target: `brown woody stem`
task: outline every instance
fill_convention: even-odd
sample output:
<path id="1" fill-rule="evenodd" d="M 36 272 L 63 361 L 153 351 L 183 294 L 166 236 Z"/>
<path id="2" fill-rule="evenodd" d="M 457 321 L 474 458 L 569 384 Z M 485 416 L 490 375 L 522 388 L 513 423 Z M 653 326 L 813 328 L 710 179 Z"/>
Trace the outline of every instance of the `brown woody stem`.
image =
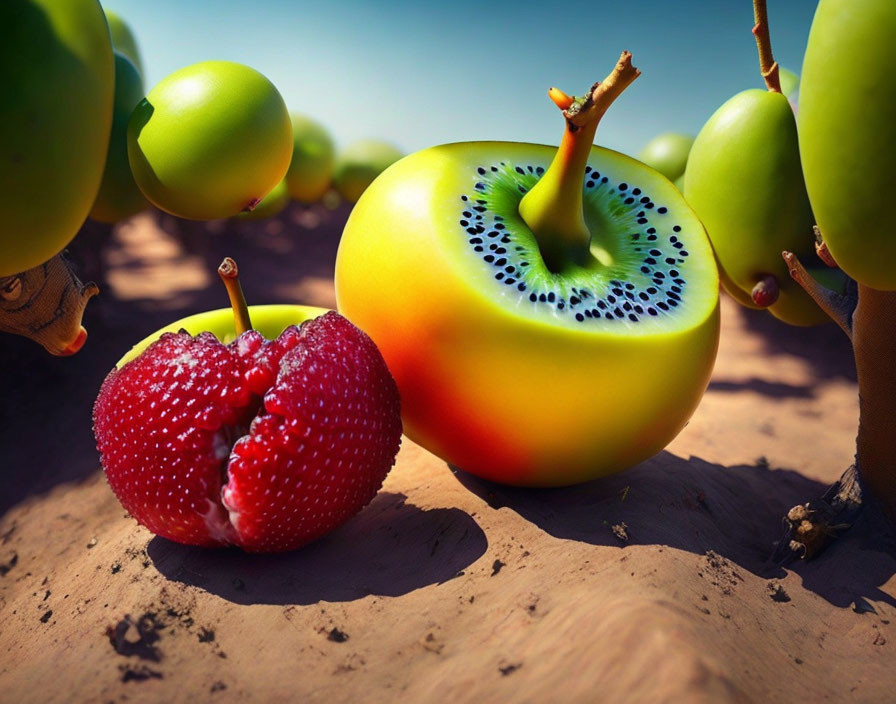
<path id="1" fill-rule="evenodd" d="M 581 127 L 593 123 L 595 127 L 605 113 L 616 99 L 642 72 L 631 64 L 632 54 L 627 51 L 623 51 L 613 70 L 604 80 L 593 85 L 590 93 L 584 100 L 575 102 L 563 112 L 569 123 L 576 127 Z"/>
<path id="2" fill-rule="evenodd" d="M 519 206 L 520 215 L 535 237 L 545 262 L 552 271 L 560 271 L 570 264 L 582 266 L 586 264 L 593 253 L 591 233 L 585 223 L 583 209 L 583 188 L 586 164 L 590 155 L 599 122 L 612 103 L 641 72 L 631 64 L 632 54 L 624 51 L 610 74 L 601 82 L 595 83 L 586 96 L 574 99 L 557 88 L 550 88 L 549 97 L 561 109 L 566 121 L 563 137 L 552 162 L 542 177 L 521 200 Z"/>
<path id="3" fill-rule="evenodd" d="M 816 282 L 792 253 L 783 252 L 791 275 L 819 305 L 850 336 L 855 358 L 859 395 L 859 424 L 856 442 L 856 462 L 823 497 L 792 509 L 785 520 L 788 536 L 779 545 L 777 557 L 786 560 L 796 555 L 808 558 L 818 553 L 841 532 L 857 521 L 860 515 L 884 515 L 889 521 L 889 531 L 896 522 L 896 444 L 893 440 L 892 424 L 896 409 L 896 291 L 880 291 L 849 280 L 846 296 L 829 291 Z"/>
<path id="4" fill-rule="evenodd" d="M 249 314 L 248 306 L 239 281 L 239 271 L 236 263 L 231 257 L 225 257 L 218 269 L 218 273 L 227 291 L 234 314 L 235 331 L 237 335 L 253 329 Z"/>
<path id="5" fill-rule="evenodd" d="M 805 268 L 795 254 L 784 251 L 782 255 L 788 267 L 790 275 L 834 322 L 852 339 L 854 334 L 853 329 L 853 312 L 856 306 L 855 296 L 840 294 L 827 288 L 819 283 Z"/>
<path id="6" fill-rule="evenodd" d="M 756 41 L 759 56 L 760 70 L 768 90 L 781 93 L 781 87 L 778 64 L 773 57 L 768 22 L 766 0 L 753 0 L 755 24 L 752 31 Z"/>
<path id="7" fill-rule="evenodd" d="M 814 224 L 813 231 L 815 238 L 815 250 L 817 255 L 825 265 L 831 268 L 838 268 L 837 264 L 829 250 L 827 244 L 824 242 L 822 234 L 818 226 Z"/>
<path id="8" fill-rule="evenodd" d="M 858 283 L 858 303 L 853 314 L 852 339 L 856 364 L 859 393 L 859 426 L 857 440 L 856 464 L 860 475 L 891 521 L 896 521 L 896 443 L 893 438 L 893 423 L 896 416 L 896 322 L 896 291 L 880 291 Z"/>

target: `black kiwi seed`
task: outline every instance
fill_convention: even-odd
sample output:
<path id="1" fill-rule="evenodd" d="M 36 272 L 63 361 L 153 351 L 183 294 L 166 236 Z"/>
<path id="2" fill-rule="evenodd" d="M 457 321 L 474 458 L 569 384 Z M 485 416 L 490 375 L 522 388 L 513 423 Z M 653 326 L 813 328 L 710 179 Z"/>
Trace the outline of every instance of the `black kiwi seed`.
<path id="1" fill-rule="evenodd" d="M 524 273 L 531 272 L 530 262 L 523 258 L 532 250 L 531 234 L 519 238 L 505 226 L 505 217 L 519 218 L 514 206 L 545 171 L 544 167 L 529 165 L 509 165 L 502 163 L 476 166 L 472 187 L 482 195 L 471 202 L 469 194 L 461 195 L 462 206 L 458 223 L 466 234 L 472 251 L 491 267 L 494 279 L 506 287 L 503 291 L 514 288 L 539 308 L 543 306 L 556 312 L 570 311 L 569 315 L 581 324 L 587 319 L 622 320 L 638 323 L 643 315 L 656 316 L 666 313 L 683 301 L 685 283 L 678 270 L 664 268 L 682 264 L 685 260 L 663 255 L 662 249 L 628 245 L 628 253 L 640 257 L 639 272 L 632 280 L 617 279 L 597 284 L 594 293 L 583 286 L 561 287 L 560 291 L 550 290 L 543 283 L 535 285 L 519 278 Z M 628 241 L 637 242 L 643 238 L 652 243 L 658 240 L 657 228 L 650 223 L 651 217 L 668 213 L 668 207 L 656 204 L 642 189 L 627 182 L 620 182 L 605 189 L 600 188 L 610 180 L 587 165 L 585 188 L 596 197 L 613 204 L 618 217 L 631 219 L 645 228 L 629 234 Z M 687 257 L 688 253 L 679 237 L 671 234 L 668 239 L 678 257 Z M 644 286 L 642 275 L 650 276 L 654 285 Z M 588 308 L 576 310 L 586 299 L 593 299 Z M 676 224 L 671 228 L 674 233 L 681 233 L 682 227 Z M 543 268 L 538 266 L 536 276 L 543 276 Z M 502 214 L 494 209 L 508 210 Z"/>

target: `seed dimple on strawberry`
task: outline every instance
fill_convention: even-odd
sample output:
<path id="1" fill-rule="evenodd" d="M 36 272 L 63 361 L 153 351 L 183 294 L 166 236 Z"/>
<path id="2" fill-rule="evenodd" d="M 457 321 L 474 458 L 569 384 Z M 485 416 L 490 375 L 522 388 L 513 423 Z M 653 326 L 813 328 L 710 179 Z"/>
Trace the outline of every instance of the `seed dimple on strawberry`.
<path id="1" fill-rule="evenodd" d="M 379 489 L 397 454 L 401 435 L 400 404 L 395 384 L 374 342 L 344 318 L 332 312 L 284 332 L 270 343 L 252 330 L 225 347 L 212 335 L 166 334 L 139 357 L 106 377 L 93 411 L 97 444 L 110 485 L 130 514 L 154 533 L 179 542 L 200 545 L 235 544 L 252 551 L 292 550 L 334 529 L 365 506 Z"/>

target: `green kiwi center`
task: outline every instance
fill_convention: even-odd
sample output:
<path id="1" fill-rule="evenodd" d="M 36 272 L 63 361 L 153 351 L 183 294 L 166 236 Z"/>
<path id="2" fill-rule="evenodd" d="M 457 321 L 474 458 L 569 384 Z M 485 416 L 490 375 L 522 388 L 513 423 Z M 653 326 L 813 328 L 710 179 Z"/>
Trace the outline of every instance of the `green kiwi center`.
<path id="1" fill-rule="evenodd" d="M 589 256 L 583 264 L 566 263 L 560 271 L 551 271 L 546 265 L 533 234 L 519 214 L 519 203 L 546 171 L 543 163 L 513 164 L 503 161 L 476 166 L 471 191 L 461 196 L 459 223 L 472 253 L 480 259 L 505 303 L 518 307 L 531 306 L 536 312 L 582 325 L 636 325 L 646 320 L 675 315 L 687 306 L 688 257 L 687 236 L 667 205 L 657 202 L 647 191 L 648 185 L 620 181 L 587 165 L 585 172 L 583 211 L 585 222 L 592 236 Z"/>

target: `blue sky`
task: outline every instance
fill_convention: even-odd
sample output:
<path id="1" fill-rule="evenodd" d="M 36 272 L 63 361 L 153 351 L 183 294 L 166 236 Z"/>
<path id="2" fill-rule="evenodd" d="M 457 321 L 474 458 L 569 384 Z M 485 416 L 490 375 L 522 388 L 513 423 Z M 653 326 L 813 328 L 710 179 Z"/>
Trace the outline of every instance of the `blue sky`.
<path id="1" fill-rule="evenodd" d="M 751 0 L 592 0 L 588 2 L 475 2 L 463 0 L 440 4 L 399 0 L 391 2 L 276 0 L 107 0 L 103 6 L 118 12 L 131 26 L 140 44 L 148 88 L 175 69 L 200 61 L 219 58 L 249 64 L 269 77 L 280 90 L 290 108 L 327 123 L 338 145 L 363 137 L 383 137 L 408 152 L 443 142 L 489 139 L 558 143 L 563 125 L 545 93 L 552 84 L 577 95 L 608 73 L 622 49 L 629 49 L 643 74 L 622 96 L 599 128 L 597 143 L 634 154 L 651 136 L 664 131 L 696 132 L 718 105 L 742 89 L 762 86 L 752 28 Z M 768 0 L 774 54 L 781 65 L 799 71 L 816 0 Z"/>

